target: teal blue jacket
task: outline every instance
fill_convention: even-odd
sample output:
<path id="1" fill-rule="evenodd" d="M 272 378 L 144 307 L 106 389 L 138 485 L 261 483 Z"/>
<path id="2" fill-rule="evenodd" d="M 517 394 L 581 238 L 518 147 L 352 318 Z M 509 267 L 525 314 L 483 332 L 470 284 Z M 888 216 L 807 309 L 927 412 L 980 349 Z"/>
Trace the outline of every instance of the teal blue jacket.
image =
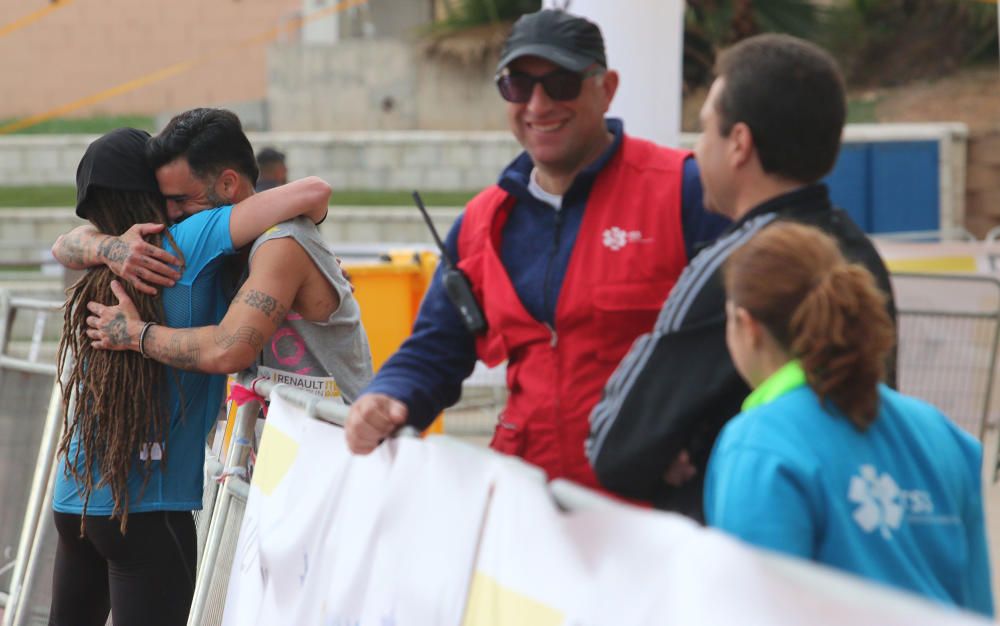
<path id="1" fill-rule="evenodd" d="M 758 546 L 804 558 L 990 616 L 994 615 L 981 488 L 981 445 L 932 406 L 881 386 L 879 418 L 863 433 L 837 411 L 822 404 L 802 378 L 786 371 L 766 382 L 748 400 L 744 411 L 726 425 L 713 451 L 706 476 L 705 510 L 708 523 Z"/>

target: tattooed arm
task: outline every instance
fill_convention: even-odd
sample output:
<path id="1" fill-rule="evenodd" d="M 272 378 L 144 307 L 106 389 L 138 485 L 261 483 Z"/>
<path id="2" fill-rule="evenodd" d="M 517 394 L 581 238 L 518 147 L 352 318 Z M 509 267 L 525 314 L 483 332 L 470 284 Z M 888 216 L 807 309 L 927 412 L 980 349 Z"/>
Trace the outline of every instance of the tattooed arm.
<path id="1" fill-rule="evenodd" d="M 83 269 L 106 264 L 112 272 L 133 284 L 140 291 L 152 295 L 157 293 L 156 286 L 172 286 L 181 274 L 172 266 L 180 266 L 180 261 L 175 256 L 156 246 L 145 241 L 144 236 L 161 231 L 165 227 L 160 224 L 136 224 L 120 236 L 105 235 L 90 225 L 81 226 L 59 237 L 52 248 L 52 254 L 61 264 L 70 269 Z"/>
<path id="2" fill-rule="evenodd" d="M 312 262 L 300 245 L 290 238 L 281 238 L 268 241 L 261 245 L 255 254 L 249 277 L 233 300 L 220 325 L 186 329 L 178 329 L 155 325 L 148 329 L 143 344 L 146 355 L 162 363 L 182 369 L 213 373 L 228 373 L 240 371 L 252 364 L 266 341 L 270 339 L 292 305 Z M 112 289 L 119 301 L 118 306 L 107 306 L 93 302 L 89 303 L 88 334 L 95 348 L 117 350 L 139 350 L 139 335 L 144 325 L 133 304 L 119 284 L 113 282 Z"/>
<path id="3" fill-rule="evenodd" d="M 331 188 L 326 182 L 316 176 L 311 176 L 255 194 L 234 205 L 230 225 L 230 232 L 234 247 L 239 248 L 252 242 L 273 225 L 300 216 L 306 216 L 317 224 L 323 221 L 327 214 Z"/>

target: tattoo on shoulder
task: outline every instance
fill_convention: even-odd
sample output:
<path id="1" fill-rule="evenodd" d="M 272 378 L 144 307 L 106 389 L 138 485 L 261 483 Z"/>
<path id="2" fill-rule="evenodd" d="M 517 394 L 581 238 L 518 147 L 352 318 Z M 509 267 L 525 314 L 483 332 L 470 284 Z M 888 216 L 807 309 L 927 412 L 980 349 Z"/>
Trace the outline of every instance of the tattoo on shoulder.
<path id="1" fill-rule="evenodd" d="M 128 257 L 128 245 L 119 239 L 113 237 L 102 241 L 98 248 L 99 255 L 110 262 L 122 262 Z"/>
<path id="2" fill-rule="evenodd" d="M 239 291 L 240 295 L 244 303 L 251 307 L 260 311 L 270 318 L 276 324 L 280 324 L 285 317 L 287 310 L 278 300 L 266 293 L 253 289 Z"/>

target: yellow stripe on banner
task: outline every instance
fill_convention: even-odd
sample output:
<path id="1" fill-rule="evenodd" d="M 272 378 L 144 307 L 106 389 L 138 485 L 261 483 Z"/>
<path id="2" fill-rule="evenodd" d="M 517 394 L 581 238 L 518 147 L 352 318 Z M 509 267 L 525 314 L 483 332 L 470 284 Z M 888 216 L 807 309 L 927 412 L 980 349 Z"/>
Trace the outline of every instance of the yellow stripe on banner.
<path id="1" fill-rule="evenodd" d="M 252 480 L 252 485 L 258 487 L 261 491 L 270 496 L 284 478 L 298 455 L 299 444 L 292 437 L 277 429 L 270 421 L 266 420 Z"/>
<path id="2" fill-rule="evenodd" d="M 21 28 L 28 26 L 44 17 L 50 13 L 71 4 L 73 0 L 56 0 L 43 8 L 0 27 L 0 37 L 3 37 Z"/>
<path id="3" fill-rule="evenodd" d="M 228 54 L 239 52 L 245 48 L 271 42 L 283 33 L 300 29 L 303 24 L 361 5 L 366 4 L 369 0 L 343 0 L 334 5 L 310 14 L 289 24 L 274 28 L 240 41 L 224 49 L 208 52 L 190 60 L 174 64 L 141 77 L 58 107 L 45 112 L 21 119 L 0 127 L 0 135 L 16 132 L 48 120 L 138 89 L 184 72 L 195 66 Z M 73 0 L 63 0 L 59 6 L 66 4 Z"/>
<path id="4" fill-rule="evenodd" d="M 496 579 L 477 570 L 472 582 L 462 626 L 561 626 L 565 620 L 565 615 L 557 610 L 500 584 Z"/>
<path id="5" fill-rule="evenodd" d="M 891 272 L 918 272 L 941 273 L 974 273 L 978 271 L 977 257 L 969 256 L 942 256 L 940 257 L 923 257 L 887 260 L 886 265 Z"/>

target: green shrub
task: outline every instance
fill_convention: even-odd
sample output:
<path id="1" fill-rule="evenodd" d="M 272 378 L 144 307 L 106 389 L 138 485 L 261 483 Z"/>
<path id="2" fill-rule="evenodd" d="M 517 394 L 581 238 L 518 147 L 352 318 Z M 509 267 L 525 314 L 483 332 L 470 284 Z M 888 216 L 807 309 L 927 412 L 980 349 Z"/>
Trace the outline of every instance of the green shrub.
<path id="1" fill-rule="evenodd" d="M 541 0 L 461 0 L 449 10 L 443 22 L 445 26 L 459 27 L 474 26 L 503 21 L 512 21 L 517 19 L 520 15 L 537 11 L 541 9 Z"/>

